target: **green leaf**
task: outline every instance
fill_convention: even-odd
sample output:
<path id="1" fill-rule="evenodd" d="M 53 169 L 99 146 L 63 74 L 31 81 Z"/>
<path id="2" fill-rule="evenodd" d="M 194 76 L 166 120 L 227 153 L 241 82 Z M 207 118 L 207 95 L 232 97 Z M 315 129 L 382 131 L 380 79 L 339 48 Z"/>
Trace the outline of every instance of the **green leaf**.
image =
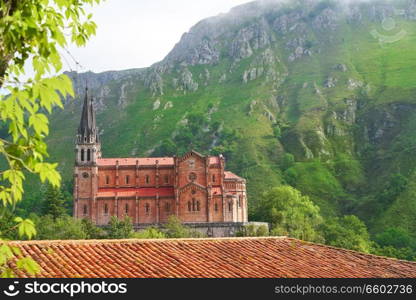
<path id="1" fill-rule="evenodd" d="M 40 272 L 40 267 L 36 261 L 29 257 L 24 257 L 26 258 L 22 258 L 16 261 L 16 265 L 18 269 L 23 270 L 30 274 L 31 275 L 35 275 Z"/>
<path id="2" fill-rule="evenodd" d="M 19 236 L 23 237 L 24 236 L 28 237 L 30 240 L 35 234 L 36 236 L 36 230 L 33 221 L 32 221 L 29 219 L 19 221 L 17 227 Z"/>
<path id="3" fill-rule="evenodd" d="M 37 134 L 41 135 L 44 133 L 47 135 L 49 132 L 48 124 L 48 120 L 46 116 L 44 114 L 36 113 L 38 114 L 31 115 L 29 118 L 29 125 L 32 126 Z"/>

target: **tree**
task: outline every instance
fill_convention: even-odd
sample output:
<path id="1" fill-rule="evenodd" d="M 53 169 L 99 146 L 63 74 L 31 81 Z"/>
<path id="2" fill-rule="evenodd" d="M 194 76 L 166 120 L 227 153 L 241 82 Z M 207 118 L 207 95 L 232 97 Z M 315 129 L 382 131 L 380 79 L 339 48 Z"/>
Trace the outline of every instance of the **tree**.
<path id="1" fill-rule="evenodd" d="M 13 213 L 9 209 L 5 208 L 3 208 L 1 213 L 0 220 L 0 236 L 5 239 L 15 240 L 19 238 L 17 228 L 13 227 L 15 226 L 15 220 L 14 222 L 15 217 Z"/>
<path id="2" fill-rule="evenodd" d="M 195 230 L 193 230 L 188 227 L 184 226 L 181 222 L 178 217 L 172 215 L 168 218 L 168 222 L 164 225 L 164 230 L 167 238 L 186 238 L 197 237 L 201 237 L 204 235 L 203 234 Z"/>
<path id="3" fill-rule="evenodd" d="M 82 219 L 81 221 L 83 229 L 86 235 L 86 239 L 102 239 L 106 237 L 106 233 L 102 228 L 98 227 L 94 224 L 93 224 L 91 220 L 87 219 Z"/>
<path id="4" fill-rule="evenodd" d="M 263 225 L 259 226 L 252 224 L 248 224 L 250 225 L 246 225 L 240 230 L 236 233 L 236 236 L 244 237 L 246 236 L 251 237 L 268 236 L 269 234 L 268 227 Z"/>
<path id="5" fill-rule="evenodd" d="M 329 218 L 322 224 L 321 229 L 325 240 L 325 244 L 329 245 L 358 251 L 362 252 L 369 253 L 371 249 L 371 243 L 367 229 L 366 225 L 357 217 L 353 215 L 349 215 L 341 217 Z"/>
<path id="6" fill-rule="evenodd" d="M 7 135 L 0 136 L 0 159 L 2 163 L 0 174 L 0 200 L 2 207 L 13 207 L 22 199 L 23 189 L 24 171 L 36 174 L 43 182 L 48 181 L 56 188 L 60 183 L 60 176 L 56 169 L 57 164 L 46 162 L 45 158 L 49 155 L 44 140 L 49 131 L 47 113 L 51 113 L 54 107 L 63 107 L 61 97 L 74 96 L 70 79 L 65 75 L 49 76 L 61 72 L 62 64 L 58 49 L 65 49 L 69 41 L 83 47 L 91 35 L 95 34 L 96 25 L 91 20 L 91 14 L 86 17 L 85 6 L 101 2 L 99 0 L 9 0 L 0 2 L 0 88 L 8 92 L 8 95 L 0 95 L 0 121 L 2 132 L 7 128 Z M 13 271 L 6 265 L 7 261 L 21 254 L 18 248 L 9 246 L 4 240 L 0 240 L 1 245 L 0 258 L 0 276 L 13 276 Z M 37 233 L 31 220 L 15 217 L 14 222 L 20 236 L 30 238 Z M 15 263 L 32 274 L 39 269 L 33 260 L 22 258 Z M 25 73 L 24 67 L 27 62 L 32 63 L 34 74 L 22 82 L 22 77 Z"/>
<path id="7" fill-rule="evenodd" d="M 109 225 L 107 230 L 107 234 L 108 238 L 113 239 L 119 239 L 130 238 L 133 236 L 134 230 L 133 232 L 133 227 L 131 219 L 127 215 L 124 219 L 120 220 L 116 216 L 112 216 L 110 220 Z"/>
<path id="8" fill-rule="evenodd" d="M 416 251 L 408 247 L 400 248 L 396 248 L 392 246 L 381 246 L 376 243 L 375 244 L 372 249 L 372 253 L 377 255 L 390 257 L 399 258 L 397 259 L 411 260 L 416 261 Z"/>
<path id="9" fill-rule="evenodd" d="M 51 215 L 54 220 L 58 218 L 67 214 L 66 205 L 66 201 L 60 188 L 52 186 L 53 185 L 48 185 L 43 197 L 42 210 L 42 215 Z"/>
<path id="10" fill-rule="evenodd" d="M 286 235 L 304 240 L 313 241 L 320 241 L 322 239 L 318 230 L 318 226 L 322 223 L 322 219 L 319 208 L 307 196 L 303 196 L 298 190 L 290 186 L 280 186 L 271 189 L 270 191 L 264 193 L 261 198 L 257 210 L 257 215 L 262 220 L 271 223 L 271 235 Z"/>
<path id="11" fill-rule="evenodd" d="M 380 233 L 375 236 L 375 240 L 379 245 L 383 247 L 386 246 L 392 246 L 396 248 L 401 248 L 412 247 L 416 246 L 409 233 L 409 232 L 402 228 L 398 227 L 389 227 L 391 228 L 387 228 L 384 232 Z"/>
<path id="12" fill-rule="evenodd" d="M 387 184 L 385 188 L 379 195 L 379 200 L 384 206 L 391 204 L 406 188 L 408 183 L 408 179 L 399 173 L 396 173 L 391 175 Z"/>
<path id="13" fill-rule="evenodd" d="M 50 215 L 39 217 L 32 217 L 35 221 L 36 227 L 38 232 L 37 235 L 37 239 L 44 240 L 56 240 L 79 239 L 86 239 L 87 237 L 82 221 L 67 215 L 62 216 L 55 219 Z"/>
<path id="14" fill-rule="evenodd" d="M 161 231 L 154 227 L 149 227 L 139 232 L 135 232 L 133 236 L 134 238 L 143 239 L 155 239 L 166 238 L 166 235 Z"/>
<path id="15" fill-rule="evenodd" d="M 166 139 L 162 141 L 161 145 L 156 148 L 153 153 L 153 155 L 158 156 L 172 156 L 176 154 L 177 152 L 177 148 L 174 142 L 170 139 Z"/>

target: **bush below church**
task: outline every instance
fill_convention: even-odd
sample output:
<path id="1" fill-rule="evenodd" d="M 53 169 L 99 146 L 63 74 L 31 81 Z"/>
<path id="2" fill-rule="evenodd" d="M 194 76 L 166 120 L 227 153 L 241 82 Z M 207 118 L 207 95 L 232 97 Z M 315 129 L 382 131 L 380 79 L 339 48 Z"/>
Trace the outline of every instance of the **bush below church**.
<path id="1" fill-rule="evenodd" d="M 31 214 L 31 218 L 35 223 L 37 231 L 36 239 L 43 240 L 67 240 L 71 239 L 75 240 L 82 239 L 118 239 L 139 238 L 143 239 L 152 238 L 200 238 L 205 236 L 203 234 L 188 227 L 182 224 L 178 218 L 174 216 L 170 217 L 167 223 L 160 228 L 153 227 L 149 227 L 143 230 L 136 232 L 130 218 L 119 219 L 115 217 L 112 217 L 108 226 L 103 228 L 95 226 L 91 221 L 86 219 L 80 220 L 67 215 L 54 216 L 50 215 L 39 216 Z"/>

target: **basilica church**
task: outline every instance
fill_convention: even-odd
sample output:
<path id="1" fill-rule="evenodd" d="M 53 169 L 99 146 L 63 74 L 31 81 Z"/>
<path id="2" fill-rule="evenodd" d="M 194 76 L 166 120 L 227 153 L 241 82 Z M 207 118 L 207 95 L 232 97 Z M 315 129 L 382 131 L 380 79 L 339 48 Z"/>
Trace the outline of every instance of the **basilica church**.
<path id="1" fill-rule="evenodd" d="M 182 156 L 177 157 L 103 158 L 101 148 L 99 132 L 97 127 L 93 99 L 86 89 L 80 124 L 77 132 L 75 149 L 76 155 L 74 173 L 74 217 L 79 218 L 87 218 L 97 225 L 107 225 L 112 215 L 119 218 L 130 217 L 136 227 L 161 224 L 167 221 L 170 215 L 175 215 L 185 224 L 199 224 L 205 226 L 212 224 L 242 224 L 247 222 L 247 205 L 246 180 L 231 172 L 225 170 L 225 159 L 222 155 L 216 156 L 205 156 L 195 151 L 191 151 Z"/>

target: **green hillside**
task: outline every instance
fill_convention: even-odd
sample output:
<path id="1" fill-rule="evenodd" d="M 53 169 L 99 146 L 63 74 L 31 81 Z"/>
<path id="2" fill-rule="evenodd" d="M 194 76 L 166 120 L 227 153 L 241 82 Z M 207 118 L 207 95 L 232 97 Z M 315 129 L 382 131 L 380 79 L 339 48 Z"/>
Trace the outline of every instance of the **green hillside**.
<path id="1" fill-rule="evenodd" d="M 96 97 L 98 124 L 102 132 L 103 156 L 112 157 L 180 154 L 192 148 L 203 153 L 225 153 L 227 168 L 247 178 L 250 208 L 255 206 L 260 194 L 274 186 L 288 183 L 300 190 L 318 204 L 324 217 L 355 214 L 365 221 L 373 235 L 391 226 L 403 227 L 416 238 L 416 162 L 414 158 L 416 141 L 416 1 L 380 1 L 346 4 L 330 1 L 255 2 L 235 8 L 228 14 L 201 21 L 186 34 L 164 60 L 146 69 L 101 73 L 69 73 L 81 98 L 86 79 L 90 84 Z M 65 181 L 71 183 L 74 157 L 74 138 L 80 116 L 81 100 L 66 100 L 65 110 L 54 113 L 51 119 L 51 133 L 48 139 L 51 160 L 58 161 Z M 26 196 L 23 207 L 33 206 L 33 197 Z M 29 191 L 37 191 L 40 184 L 31 181 Z"/>

